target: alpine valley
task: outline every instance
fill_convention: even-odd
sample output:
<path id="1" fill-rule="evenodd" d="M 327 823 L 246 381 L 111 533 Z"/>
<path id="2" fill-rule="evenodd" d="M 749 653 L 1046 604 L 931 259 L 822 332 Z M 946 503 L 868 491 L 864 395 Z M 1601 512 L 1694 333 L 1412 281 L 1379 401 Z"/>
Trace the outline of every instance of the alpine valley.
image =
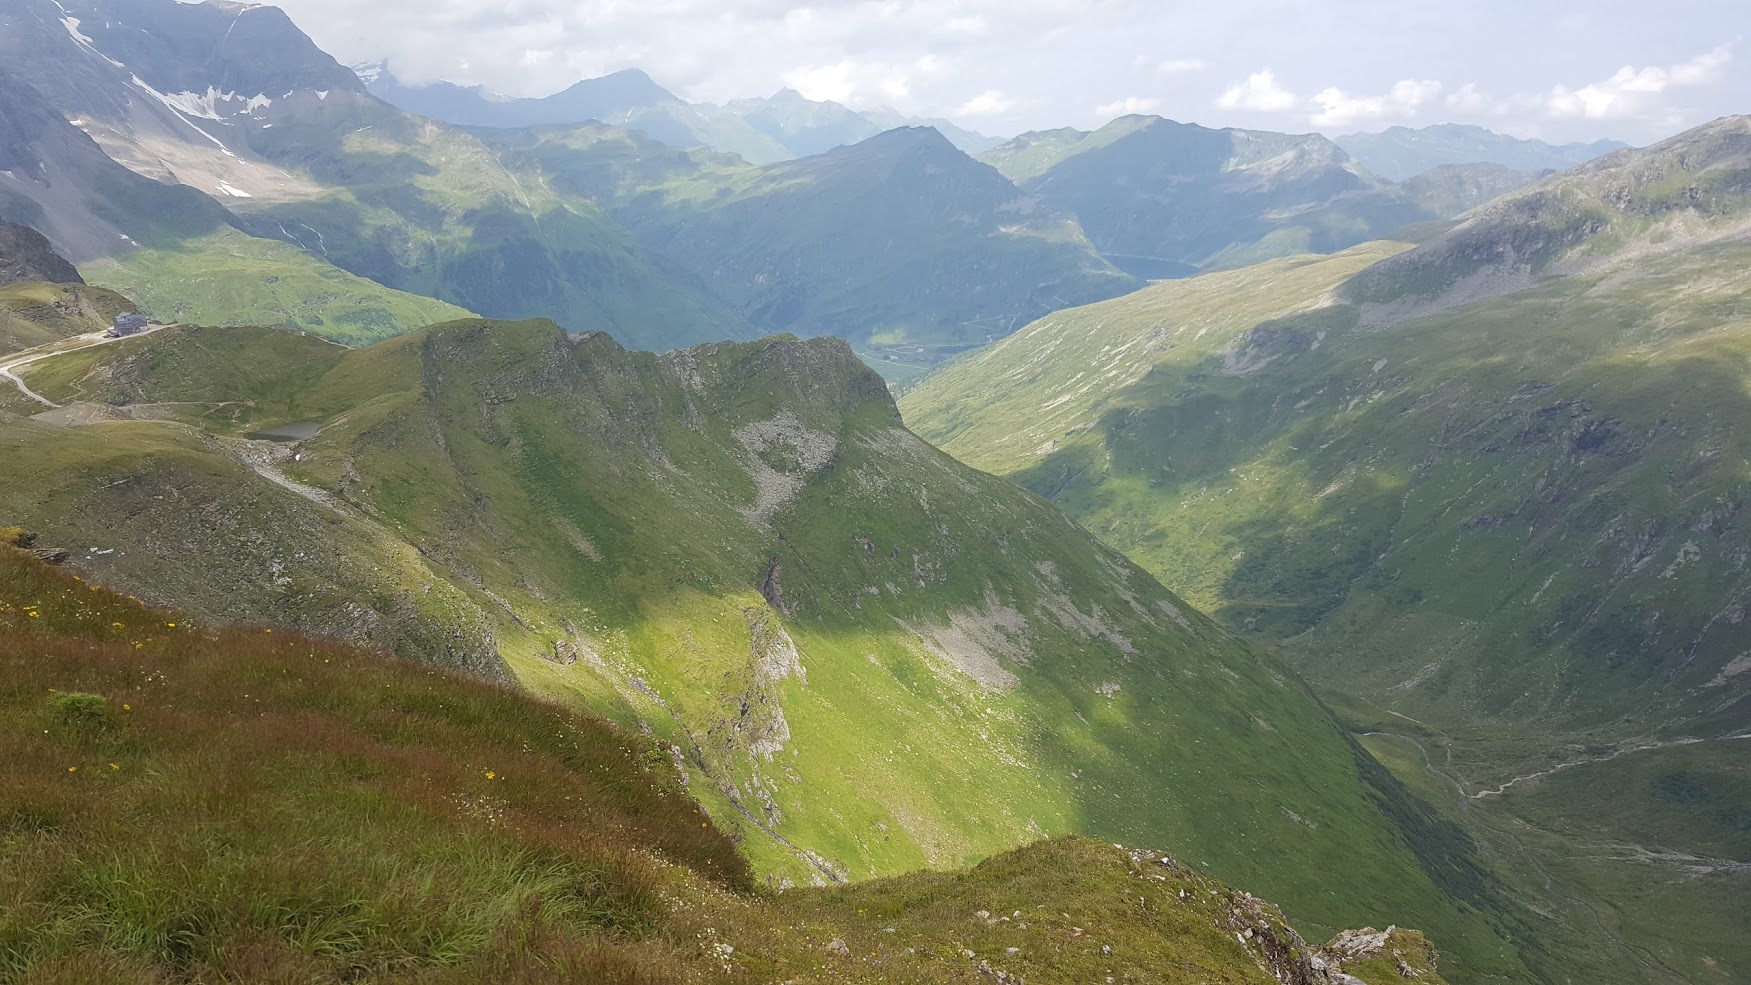
<path id="1" fill-rule="evenodd" d="M 1747 973 L 1747 833 L 1746 742 L 1751 729 L 1744 622 L 1751 558 L 1740 513 L 1747 491 L 1745 373 L 1751 314 L 1745 233 L 1751 226 L 1751 117 L 1723 119 L 1645 150 L 1624 150 L 1496 200 L 1419 246 L 1390 240 L 1171 283 L 1044 319 L 925 381 L 902 404 L 912 427 L 975 466 L 1010 476 L 1052 500 L 1225 625 L 1271 643 L 1306 676 L 1374 753 L 1485 841 L 1549 908 L 1605 909 L 1631 980 L 1704 980 Z"/>
<path id="2" fill-rule="evenodd" d="M 536 100 L 341 66 L 275 7 L 169 0 L 3 0 L 0 31 L 0 982 L 602 982 L 1715 983 L 1751 977 L 1751 679 L 1745 370 L 1751 355 L 1751 118 L 1727 118 L 1646 149 L 1528 142 L 1460 126 L 1331 137 L 1197 126 L 1148 116 L 996 139 L 940 121 L 778 94 L 709 106 L 629 69 Z"/>

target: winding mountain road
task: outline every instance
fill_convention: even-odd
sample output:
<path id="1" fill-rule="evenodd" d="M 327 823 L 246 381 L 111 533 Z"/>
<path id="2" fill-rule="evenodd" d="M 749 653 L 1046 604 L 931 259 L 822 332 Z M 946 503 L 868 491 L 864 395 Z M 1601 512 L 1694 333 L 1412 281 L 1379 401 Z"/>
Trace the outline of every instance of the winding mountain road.
<path id="1" fill-rule="evenodd" d="M 11 383 L 26 397 L 42 404 L 51 409 L 57 409 L 61 406 L 31 389 L 17 372 L 29 365 L 50 357 L 129 339 L 138 338 L 176 325 L 152 325 L 142 331 L 125 336 L 112 337 L 103 332 L 87 333 L 0 357 L 0 377 Z"/>
<path id="2" fill-rule="evenodd" d="M 1607 762 L 1628 754 L 1676 746 L 1693 745 L 1716 741 L 1730 741 L 1751 740 L 1751 733 L 1712 738 L 1691 738 L 1624 746 L 1607 755 L 1560 763 L 1548 769 L 1513 778 L 1496 788 L 1469 794 L 1470 799 L 1481 800 L 1498 796 L 1520 783 L 1541 778 L 1578 766 Z"/>

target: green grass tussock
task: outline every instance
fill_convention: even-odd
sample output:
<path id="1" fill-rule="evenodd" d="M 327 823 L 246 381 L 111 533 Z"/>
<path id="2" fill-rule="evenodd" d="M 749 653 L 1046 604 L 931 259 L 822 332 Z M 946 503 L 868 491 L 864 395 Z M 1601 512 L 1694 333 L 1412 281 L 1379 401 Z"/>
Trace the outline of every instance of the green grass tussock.
<path id="1" fill-rule="evenodd" d="M 78 968 L 133 968 L 147 980 L 362 980 L 477 980 L 489 968 L 509 971 L 551 948 L 562 963 L 609 969 L 618 943 L 655 936 L 667 913 L 662 897 L 678 871 L 729 891 L 750 885 L 748 864 L 684 793 L 665 757 L 647 741 L 519 695 L 281 630 L 207 628 L 173 612 L 147 608 L 6 551 L 0 558 L 0 659 L 5 665 L 0 738 L 0 979 L 72 981 Z M 661 944 L 645 971 L 664 967 Z M 547 981 L 523 972 L 502 980 Z"/>

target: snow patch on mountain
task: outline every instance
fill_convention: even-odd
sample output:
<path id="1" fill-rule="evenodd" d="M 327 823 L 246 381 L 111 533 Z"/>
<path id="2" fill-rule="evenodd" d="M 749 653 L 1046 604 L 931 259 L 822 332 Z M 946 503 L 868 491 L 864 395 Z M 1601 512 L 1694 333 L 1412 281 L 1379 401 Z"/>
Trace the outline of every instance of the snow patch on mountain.
<path id="1" fill-rule="evenodd" d="M 220 122 L 224 122 L 228 115 L 240 113 L 253 113 L 272 106 L 274 100 L 264 94 L 246 97 L 234 92 L 222 92 L 211 85 L 205 93 L 186 91 L 162 96 L 167 104 L 186 115 Z M 239 104 L 235 113 L 231 112 L 232 104 Z"/>
<path id="2" fill-rule="evenodd" d="M 153 97 L 175 112 L 186 124 L 218 147 L 226 156 L 235 158 L 237 156 L 217 138 L 203 129 L 187 117 L 193 114 L 187 112 L 173 97 L 161 92 L 135 74 L 131 74 L 130 79 L 132 84 Z M 218 120 L 215 116 L 207 118 Z"/>
<path id="3" fill-rule="evenodd" d="M 64 17 L 60 20 L 62 24 L 75 41 L 87 46 L 92 46 L 94 43 L 92 39 L 82 33 L 79 29 L 81 21 L 77 18 L 71 17 Z"/>
<path id="4" fill-rule="evenodd" d="M 110 57 L 97 48 L 94 41 L 80 31 L 81 19 L 70 16 L 65 7 L 56 0 L 55 4 L 61 11 L 63 15 L 60 22 L 77 45 L 89 52 L 98 56 L 116 68 L 126 68 L 123 64 Z"/>

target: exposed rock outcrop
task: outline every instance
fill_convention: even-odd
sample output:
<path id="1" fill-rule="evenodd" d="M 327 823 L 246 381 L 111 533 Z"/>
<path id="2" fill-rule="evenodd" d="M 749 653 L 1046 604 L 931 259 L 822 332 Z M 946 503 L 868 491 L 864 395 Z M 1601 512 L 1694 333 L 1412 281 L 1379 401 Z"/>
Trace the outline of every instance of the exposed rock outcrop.
<path id="1" fill-rule="evenodd" d="M 30 227 L 0 221 L 0 287 L 23 282 L 84 283 L 76 268 L 64 258 L 58 255 L 45 237 Z"/>
<path id="2" fill-rule="evenodd" d="M 1370 928 L 1344 931 L 1323 947 L 1314 949 L 1289 925 L 1279 907 L 1244 892 L 1198 879 L 1194 872 L 1169 855 L 1143 850 L 1129 851 L 1135 878 L 1158 881 L 1185 879 L 1192 885 L 1179 891 L 1181 900 L 1200 892 L 1215 896 L 1219 911 L 1227 911 L 1220 923 L 1269 975 L 1286 985 L 1385 985 L 1398 980 L 1415 980 L 1429 985 L 1444 982 L 1436 969 L 1438 953 L 1422 933 L 1390 926 L 1384 932 Z"/>

